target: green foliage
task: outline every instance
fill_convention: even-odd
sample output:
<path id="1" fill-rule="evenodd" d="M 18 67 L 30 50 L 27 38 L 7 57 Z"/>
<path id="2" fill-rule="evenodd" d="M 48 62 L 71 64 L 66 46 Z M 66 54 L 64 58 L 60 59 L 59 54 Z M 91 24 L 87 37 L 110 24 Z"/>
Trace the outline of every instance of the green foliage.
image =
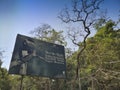
<path id="1" fill-rule="evenodd" d="M 4 50 L 3 52 L 0 48 L 0 69 L 2 65 L 2 60 L 3 54 Z"/>
<path id="2" fill-rule="evenodd" d="M 9 77 L 8 73 L 6 69 L 1 67 L 2 63 L 2 59 L 3 55 L 2 57 L 4 51 L 0 51 L 0 90 L 10 90 L 11 89 Z"/>
<path id="3" fill-rule="evenodd" d="M 120 41 L 120 30 L 114 30 L 115 23 L 112 21 L 108 21 L 106 24 L 97 30 L 97 32 L 94 37 L 91 37 L 87 39 L 87 46 L 85 50 L 82 54 L 80 58 L 80 74 L 82 90 L 118 90 L 118 89 L 120 85 L 120 78 L 119 80 L 120 74 L 120 65 L 119 67 L 120 61 Z M 72 88 L 72 90 L 77 90 L 78 88 L 78 81 L 77 83 L 74 79 L 76 73 L 75 72 L 76 66 L 76 62 L 77 52 L 76 52 L 72 54 L 72 56 L 67 59 L 67 69 L 68 79 L 67 81 L 69 84 L 69 88 Z M 68 85 L 67 83 L 65 84 Z"/>
<path id="4" fill-rule="evenodd" d="M 47 24 L 44 24 L 40 26 L 34 30 L 30 32 L 31 34 L 35 35 L 35 38 L 37 38 L 41 40 L 49 42 L 58 44 L 63 45 L 65 45 L 66 47 L 67 42 L 66 44 L 65 39 L 63 35 L 63 31 L 56 31 L 55 29 L 51 28 L 51 26 Z"/>
<path id="5" fill-rule="evenodd" d="M 93 25 L 96 30 L 98 30 L 105 24 L 106 20 L 103 18 L 99 18 L 101 19 L 98 19 L 94 25 Z"/>
<path id="6" fill-rule="evenodd" d="M 0 90 L 10 90 L 11 86 L 10 87 L 10 82 L 8 74 L 6 69 L 2 68 L 0 68 Z"/>
<path id="7" fill-rule="evenodd" d="M 110 21 L 109 21 L 104 25 L 106 26 L 101 27 L 98 31 L 94 37 L 88 39 L 87 42 L 87 47 L 84 53 L 86 55 L 85 59 L 87 64 L 87 68 L 86 67 L 85 71 L 90 71 L 89 73 L 89 77 L 91 74 L 92 78 L 94 75 L 94 82 L 95 82 L 98 84 L 93 87 L 97 89 L 100 85 L 102 88 L 102 90 L 109 90 L 111 86 L 112 88 L 113 86 L 112 90 L 114 89 L 117 90 L 118 87 L 119 89 L 120 82 L 119 76 L 120 78 L 120 65 L 119 67 L 120 61 L 120 54 L 119 56 L 120 50 L 120 46 L 119 48 L 120 42 L 120 38 L 118 38 L 118 35 L 120 35 L 119 30 L 114 30 L 113 26 L 115 25 L 114 22 Z M 92 65 L 92 67 L 88 67 L 90 65 Z M 93 85 L 92 83 L 91 86 Z"/>

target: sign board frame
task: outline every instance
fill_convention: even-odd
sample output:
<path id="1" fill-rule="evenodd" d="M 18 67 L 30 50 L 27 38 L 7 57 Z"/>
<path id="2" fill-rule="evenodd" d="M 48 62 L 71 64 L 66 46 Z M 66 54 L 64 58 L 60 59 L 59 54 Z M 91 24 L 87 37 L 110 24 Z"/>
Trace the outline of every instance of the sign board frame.
<path id="1" fill-rule="evenodd" d="M 66 68 L 65 51 L 64 46 L 51 43 L 43 41 L 37 39 L 22 35 L 18 34 L 16 40 L 13 53 L 12 56 L 10 65 L 9 70 L 9 74 L 27 75 L 36 76 L 46 77 L 53 78 L 66 78 Z"/>

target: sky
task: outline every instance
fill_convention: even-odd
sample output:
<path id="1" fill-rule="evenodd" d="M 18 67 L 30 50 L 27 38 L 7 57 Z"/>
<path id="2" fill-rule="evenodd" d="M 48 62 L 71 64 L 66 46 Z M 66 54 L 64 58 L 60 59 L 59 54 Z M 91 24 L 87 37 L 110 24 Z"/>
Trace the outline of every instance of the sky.
<path id="1" fill-rule="evenodd" d="M 64 7 L 66 5 L 67 5 L 71 4 L 71 0 L 0 0 L 0 50 L 4 50 L 3 57 L 2 59 L 3 63 L 2 67 L 4 67 L 8 69 L 9 67 L 15 42 L 16 38 L 16 36 L 18 33 L 24 35 L 30 36 L 29 32 L 32 30 L 33 30 L 42 24 L 46 23 L 50 25 L 57 30 L 66 30 L 66 27 L 65 29 L 64 25 L 57 17 L 59 13 Z M 103 4 L 102 2 L 101 8 L 103 9 L 107 9 L 107 16 L 112 18 L 113 20 L 117 20 L 119 9 L 120 11 L 120 0 L 105 0 Z"/>

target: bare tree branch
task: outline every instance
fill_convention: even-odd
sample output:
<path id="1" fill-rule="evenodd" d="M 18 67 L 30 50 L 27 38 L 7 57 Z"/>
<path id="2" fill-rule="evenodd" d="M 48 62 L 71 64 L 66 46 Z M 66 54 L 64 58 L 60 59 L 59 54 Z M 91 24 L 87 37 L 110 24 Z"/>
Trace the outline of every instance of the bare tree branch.
<path id="1" fill-rule="evenodd" d="M 76 73 L 76 77 L 79 81 L 80 80 L 79 77 L 80 77 L 79 73 L 80 65 L 80 56 L 81 56 L 83 51 L 85 50 L 86 46 L 86 41 L 88 36 L 90 35 L 91 31 L 90 27 L 93 25 L 96 19 L 96 17 L 93 17 L 96 13 L 99 8 L 100 5 L 103 0 L 71 0 L 73 1 L 72 4 L 73 2 L 72 10 L 68 10 L 68 8 L 66 8 L 62 11 L 58 17 L 60 19 L 64 22 L 67 23 L 71 22 L 75 23 L 77 22 L 82 24 L 79 25 L 80 27 L 83 26 L 83 31 L 87 33 L 86 34 L 84 37 L 83 41 L 83 45 L 81 47 L 80 42 L 76 42 L 76 38 L 75 34 L 77 33 L 70 34 L 69 32 L 68 35 L 73 38 L 71 39 L 73 43 L 74 44 L 78 46 L 80 48 L 77 55 L 77 64 Z M 80 85 L 80 90 L 81 90 L 81 86 Z"/>

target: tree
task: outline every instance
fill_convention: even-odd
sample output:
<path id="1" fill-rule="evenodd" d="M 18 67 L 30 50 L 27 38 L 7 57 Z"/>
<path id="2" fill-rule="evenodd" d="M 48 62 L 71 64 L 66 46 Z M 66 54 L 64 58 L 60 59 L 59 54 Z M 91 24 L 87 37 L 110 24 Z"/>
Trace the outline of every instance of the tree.
<path id="1" fill-rule="evenodd" d="M 3 58 L 2 54 L 3 56 L 3 51 L 0 51 L 0 90 L 8 90 L 12 87 L 10 87 L 10 82 L 8 74 L 6 69 L 1 67 L 2 63 L 2 56 Z"/>
<path id="2" fill-rule="evenodd" d="M 81 89 L 84 90 L 116 90 L 119 88 L 120 84 L 120 78 L 119 80 L 120 74 L 120 65 L 119 67 L 120 61 L 120 54 L 119 56 L 120 50 L 120 46 L 119 48 L 120 42 L 120 29 L 117 30 L 115 27 L 116 26 L 115 22 L 111 21 L 107 21 L 106 24 L 105 24 L 97 30 L 97 33 L 92 37 L 87 38 L 86 44 L 87 44 L 86 48 L 82 54 L 80 59 L 81 73 L 80 72 L 81 78 Z M 75 90 L 79 88 L 77 86 L 78 84 L 79 83 L 75 83 L 72 79 L 74 78 L 75 70 L 76 64 L 75 66 L 76 60 L 75 62 L 76 58 L 78 52 L 76 50 L 67 60 L 67 65 L 68 79 L 66 84 L 70 86 L 68 88 L 72 90 L 74 88 Z"/>
<path id="3" fill-rule="evenodd" d="M 5 51 L 1 51 L 0 49 L 0 69 L 2 65 L 2 61 L 3 53 Z"/>
<path id="4" fill-rule="evenodd" d="M 80 28 L 81 27 L 78 31 L 74 31 L 71 33 L 69 33 L 69 37 L 70 36 L 73 43 L 79 47 L 79 49 L 77 57 L 77 62 L 76 77 L 78 79 L 79 85 L 79 89 L 81 90 L 80 76 L 79 72 L 80 66 L 80 56 L 81 56 L 83 51 L 85 50 L 86 46 L 86 40 L 89 35 L 90 35 L 91 31 L 91 27 L 95 22 L 97 18 L 97 10 L 98 10 L 100 5 L 103 0 L 89 0 L 91 1 L 85 0 L 73 0 L 72 5 L 73 3 L 72 10 L 70 10 L 67 8 L 66 8 L 63 10 L 62 11 L 58 17 L 64 22 L 67 23 L 71 22 L 75 23 L 79 23 Z M 78 38 L 77 40 L 76 34 L 77 34 L 82 31 L 83 30 L 85 34 L 82 34 L 83 38 L 83 42 L 81 45 L 80 41 L 78 42 L 75 41 L 80 40 L 82 39 Z M 81 34 L 78 35 L 81 36 Z"/>
<path id="5" fill-rule="evenodd" d="M 85 52 L 84 52 L 86 57 L 85 58 L 85 59 L 87 62 L 84 68 L 83 68 L 85 72 L 88 68 L 90 68 L 89 66 L 92 66 L 87 76 L 90 81 L 91 81 L 91 86 L 89 87 L 99 90 L 113 90 L 113 89 L 117 90 L 119 88 L 120 82 L 119 76 L 120 78 L 120 65 L 119 67 L 120 61 L 120 55 L 119 57 L 120 50 L 120 46 L 119 48 L 120 42 L 120 38 L 118 36 L 120 35 L 120 31 L 119 29 L 117 30 L 114 29 L 115 24 L 114 22 L 110 20 L 111 21 L 106 22 L 106 24 L 99 29 L 95 35 L 96 36 L 87 39 L 87 46 Z"/>
<path id="6" fill-rule="evenodd" d="M 36 29 L 30 32 L 30 33 L 34 35 L 36 39 L 37 38 L 41 40 L 49 42 L 58 44 L 63 45 L 65 45 L 66 47 L 67 42 L 66 44 L 65 39 L 63 35 L 62 36 L 63 31 L 57 31 L 51 27 L 51 26 L 47 24 L 44 24 L 40 26 L 36 28 L 34 28 Z"/>

